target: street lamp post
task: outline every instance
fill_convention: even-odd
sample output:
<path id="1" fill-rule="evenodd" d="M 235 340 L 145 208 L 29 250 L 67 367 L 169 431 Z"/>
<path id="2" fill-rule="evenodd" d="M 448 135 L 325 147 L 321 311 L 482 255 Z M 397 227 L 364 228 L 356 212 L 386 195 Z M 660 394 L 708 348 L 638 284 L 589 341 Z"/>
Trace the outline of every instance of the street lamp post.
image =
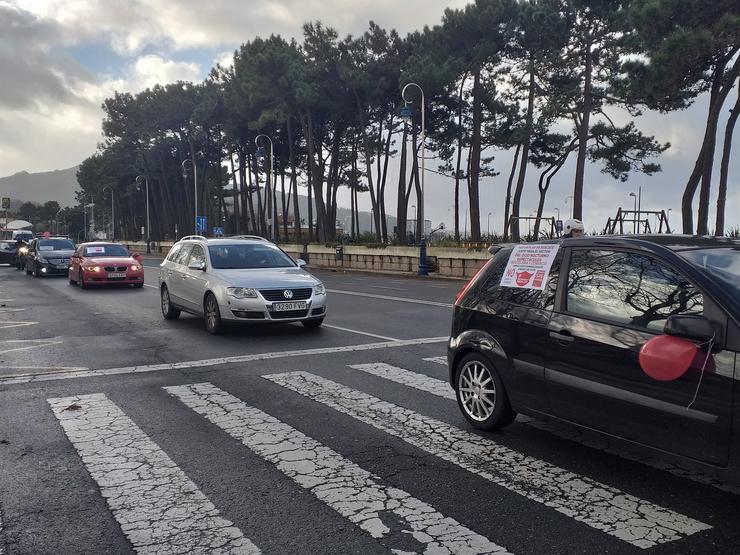
<path id="1" fill-rule="evenodd" d="M 491 232 L 490 234 L 490 220 L 492 213 L 493 212 L 489 212 L 487 218 L 487 234 L 490 241 Z"/>
<path id="2" fill-rule="evenodd" d="M 268 230 L 268 234 L 271 240 L 274 240 L 274 229 L 271 187 L 270 181 L 273 177 L 274 173 L 274 146 L 270 136 L 263 134 L 259 134 L 255 139 L 255 145 L 257 148 L 256 156 L 259 158 L 265 158 L 264 149 L 259 144 L 260 138 L 266 138 L 270 145 L 270 171 L 267 177 L 265 193 L 267 197 L 267 211 L 268 215 L 267 220 Z"/>
<path id="3" fill-rule="evenodd" d="M 414 228 L 415 226 L 414 233 L 415 239 L 419 239 L 421 238 L 416 238 L 416 230 L 419 229 L 418 223 L 418 215 L 417 206 L 415 205 L 411 205 L 414 210 Z"/>
<path id="4" fill-rule="evenodd" d="M 634 198 L 633 221 L 633 233 L 636 234 L 637 232 L 637 221 L 638 217 L 637 208 L 637 195 L 633 192 L 629 192 L 629 196 Z"/>
<path id="5" fill-rule="evenodd" d="M 139 174 L 136 178 L 136 183 L 140 186 L 142 179 L 145 183 L 146 205 L 146 244 L 147 254 L 151 254 L 150 237 L 150 219 L 149 202 L 149 198 L 148 177 Z"/>
<path id="6" fill-rule="evenodd" d="M 198 219 L 198 198 L 197 175 L 197 169 L 192 159 L 184 159 L 181 164 L 183 174 L 183 178 L 186 179 L 187 175 L 187 169 L 186 165 L 189 163 L 193 171 L 194 189 L 194 234 L 198 234 L 198 227 L 197 223 Z"/>
<path id="7" fill-rule="evenodd" d="M 110 186 L 103 187 L 103 191 L 110 190 L 111 198 L 111 241 L 115 241 L 115 220 L 114 199 L 113 188 Z"/>
<path id="8" fill-rule="evenodd" d="M 421 123 L 422 127 L 421 138 L 421 197 L 419 200 L 419 218 L 421 222 L 421 230 L 420 251 L 418 271 L 418 275 L 428 275 L 428 271 L 426 263 L 426 245 L 423 237 L 424 233 L 425 212 L 424 208 L 425 202 L 425 98 L 423 89 L 416 83 L 411 82 L 405 85 L 402 91 L 402 97 L 405 103 L 404 110 L 404 116 L 407 120 L 411 120 L 411 114 L 408 106 L 412 102 L 406 99 L 406 92 L 409 87 L 414 86 L 421 92 Z"/>
<path id="9" fill-rule="evenodd" d="M 670 234 L 670 224 L 669 217 L 670 219 L 670 214 L 672 210 L 673 209 L 669 208 L 668 209 L 666 216 L 666 224 L 667 230 Z"/>

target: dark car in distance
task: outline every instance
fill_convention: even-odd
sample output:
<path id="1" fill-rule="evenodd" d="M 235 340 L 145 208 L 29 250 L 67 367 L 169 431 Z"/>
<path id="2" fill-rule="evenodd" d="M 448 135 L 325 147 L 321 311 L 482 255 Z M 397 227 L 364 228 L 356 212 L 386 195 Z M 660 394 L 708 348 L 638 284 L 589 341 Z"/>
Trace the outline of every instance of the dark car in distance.
<path id="1" fill-rule="evenodd" d="M 503 246 L 457 296 L 448 351 L 449 377 L 463 415 L 474 427 L 490 430 L 505 427 L 520 413 L 537 418 L 563 421 L 680 457 L 719 467 L 740 466 L 740 390 L 737 377 L 740 357 L 740 241 L 724 238 L 665 235 L 661 236 L 591 237 L 554 241 L 556 254 L 541 289 L 501 285 L 515 246 Z"/>
<path id="2" fill-rule="evenodd" d="M 16 242 L 11 240 L 0 240 L 0 264 L 6 264 L 13 265 L 15 264 L 16 246 Z"/>
<path id="3" fill-rule="evenodd" d="M 24 261 L 25 271 L 27 275 L 33 274 L 36 278 L 51 275 L 67 275 L 69 267 L 70 259 L 75 250 L 75 246 L 72 240 L 67 237 L 51 237 L 38 237 L 33 239 L 28 245 Z"/>

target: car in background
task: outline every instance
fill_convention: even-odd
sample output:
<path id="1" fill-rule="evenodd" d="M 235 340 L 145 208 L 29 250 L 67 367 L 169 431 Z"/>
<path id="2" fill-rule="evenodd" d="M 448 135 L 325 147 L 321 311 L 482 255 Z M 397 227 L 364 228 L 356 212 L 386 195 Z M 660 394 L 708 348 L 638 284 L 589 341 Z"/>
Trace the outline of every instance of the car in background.
<path id="1" fill-rule="evenodd" d="M 0 240 L 0 264 L 15 265 L 16 261 L 15 259 L 16 251 L 16 242 L 11 240 Z"/>
<path id="2" fill-rule="evenodd" d="M 502 247 L 457 296 L 448 351 L 449 377 L 463 415 L 473 427 L 489 430 L 508 426 L 518 413 L 572 424 L 676 456 L 719 467 L 740 467 L 740 319 L 740 241 L 723 238 L 666 235 L 660 236 L 592 237 L 530 244 L 555 250 L 549 271 L 543 271 L 535 288 L 536 272 L 515 268 L 523 245 Z"/>
<path id="3" fill-rule="evenodd" d="M 75 249 L 74 243 L 70 238 L 61 236 L 50 236 L 46 237 L 37 237 L 32 239 L 29 243 L 23 261 L 24 268 L 27 275 L 33 274 L 35 277 L 39 277 L 53 275 L 66 275 L 69 267 L 69 261 Z"/>
<path id="4" fill-rule="evenodd" d="M 78 284 L 83 289 L 92 286 L 131 285 L 137 288 L 142 288 L 144 284 L 144 268 L 132 255 L 124 245 L 107 242 L 87 242 L 79 245 L 71 257 L 68 269 L 69 284 Z"/>
<path id="5" fill-rule="evenodd" d="M 322 324 L 326 313 L 326 291 L 323 283 L 303 269 L 304 261 L 294 260 L 276 245 L 260 237 L 205 239 L 200 236 L 187 236 L 174 245 L 160 266 L 159 280 L 162 315 L 166 320 L 177 319 L 182 311 L 203 316 L 207 331 L 218 334 L 227 323 L 301 322 L 305 327 L 316 328 Z"/>

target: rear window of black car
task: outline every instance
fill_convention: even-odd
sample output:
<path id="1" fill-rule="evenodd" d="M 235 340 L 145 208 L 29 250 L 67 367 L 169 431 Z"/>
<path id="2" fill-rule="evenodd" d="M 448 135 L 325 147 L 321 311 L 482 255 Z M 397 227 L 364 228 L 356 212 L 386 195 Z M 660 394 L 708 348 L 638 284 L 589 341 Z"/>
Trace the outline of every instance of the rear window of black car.
<path id="1" fill-rule="evenodd" d="M 5 251 L 14 251 L 16 247 L 15 246 L 15 242 L 9 241 L 0 241 L 0 250 Z"/>
<path id="2" fill-rule="evenodd" d="M 562 254 L 558 254 L 551 268 L 548 280 L 544 290 L 528 289 L 512 287 L 505 287 L 500 284 L 510 256 L 513 249 L 506 249 L 499 252 L 490 267 L 480 289 L 480 295 L 489 301 L 494 300 L 519 305 L 550 310 L 554 309 L 554 302 Z"/>
<path id="3" fill-rule="evenodd" d="M 42 251 L 74 250 L 74 245 L 71 240 L 65 239 L 43 239 L 38 241 L 37 250 Z"/>

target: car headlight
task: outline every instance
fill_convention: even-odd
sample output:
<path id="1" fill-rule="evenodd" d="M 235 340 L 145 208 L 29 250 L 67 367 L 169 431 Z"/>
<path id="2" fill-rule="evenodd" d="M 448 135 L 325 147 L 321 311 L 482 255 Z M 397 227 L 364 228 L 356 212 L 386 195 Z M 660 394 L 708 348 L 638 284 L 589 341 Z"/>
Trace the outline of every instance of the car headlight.
<path id="1" fill-rule="evenodd" d="M 140 266 L 136 264 L 132 264 L 130 267 L 131 270 L 134 271 L 138 271 L 142 269 L 141 266 Z"/>
<path id="2" fill-rule="evenodd" d="M 257 293 L 254 289 L 250 288 L 236 287 L 230 287 L 226 290 L 228 295 L 238 299 L 253 298 L 257 298 Z"/>
<path id="3" fill-rule="evenodd" d="M 99 272 L 102 270 L 100 266 L 88 266 L 86 267 L 83 268 L 87 271 L 94 272 Z"/>
<path id="4" fill-rule="evenodd" d="M 326 289 L 323 283 L 318 284 L 313 287 L 313 292 L 315 296 L 319 296 L 326 295 Z"/>

